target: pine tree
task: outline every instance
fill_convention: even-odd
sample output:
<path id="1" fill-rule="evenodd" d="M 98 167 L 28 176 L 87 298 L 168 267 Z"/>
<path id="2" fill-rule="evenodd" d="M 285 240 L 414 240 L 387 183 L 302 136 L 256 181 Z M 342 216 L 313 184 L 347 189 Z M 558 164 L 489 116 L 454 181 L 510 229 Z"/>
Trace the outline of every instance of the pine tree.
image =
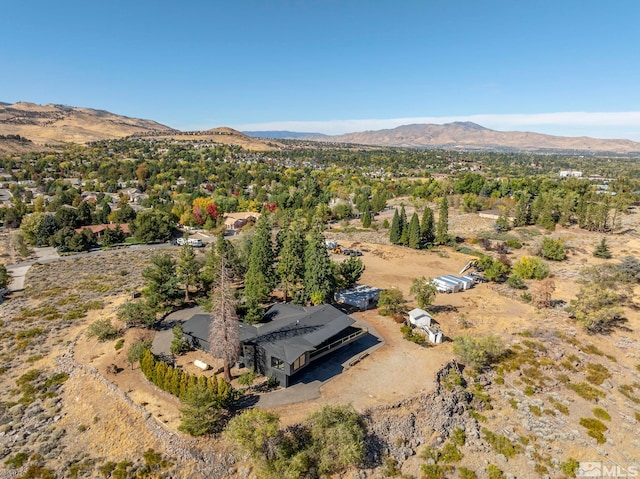
<path id="1" fill-rule="evenodd" d="M 434 229 L 434 216 L 433 211 L 429 206 L 425 206 L 422 217 L 420 228 L 421 244 L 421 248 L 425 248 L 429 246 L 427 245 L 433 244 L 435 238 Z"/>
<path id="2" fill-rule="evenodd" d="M 414 212 L 411 218 L 408 228 L 408 247 L 415 249 L 419 249 L 420 245 L 420 226 L 418 216 L 416 212 Z"/>
<path id="3" fill-rule="evenodd" d="M 218 381 L 216 376 L 213 376 L 208 379 L 208 388 L 211 394 L 216 396 L 217 398 L 218 394 Z"/>
<path id="4" fill-rule="evenodd" d="M 174 368 L 170 366 L 167 369 L 164 379 L 163 383 L 160 387 L 165 391 L 171 393 L 174 374 Z"/>
<path id="5" fill-rule="evenodd" d="M 392 221 L 390 229 L 390 234 L 389 239 L 392 244 L 399 244 L 402 230 L 400 224 L 400 217 L 397 209 L 395 209 L 394 215 Z"/>
<path id="6" fill-rule="evenodd" d="M 529 195 L 523 192 L 520 197 L 516 206 L 515 212 L 515 216 L 513 222 L 513 227 L 519 227 L 526 226 L 529 222 Z"/>
<path id="7" fill-rule="evenodd" d="M 185 407 L 181 411 L 181 423 L 178 429 L 194 436 L 200 436 L 213 433 L 216 429 L 220 415 L 219 399 L 216 395 L 212 394 L 207 386 L 203 386 L 197 382 L 193 387 L 189 389 L 184 399 Z"/>
<path id="8" fill-rule="evenodd" d="M 181 248 L 179 259 L 176 269 L 177 274 L 185 289 L 185 302 L 189 302 L 189 288 L 195 284 L 200 270 L 200 265 L 196 260 L 195 252 L 192 246 L 185 242 L 185 243 Z"/>
<path id="9" fill-rule="evenodd" d="M 224 376 L 227 381 L 231 381 L 230 367 L 238 360 L 240 346 L 238 318 L 236 312 L 236 299 L 230 283 L 230 273 L 223 258 L 221 262 L 220 272 L 211 294 L 212 307 L 211 312 L 211 322 L 208 339 L 211 354 L 215 357 L 223 359 Z"/>
<path id="10" fill-rule="evenodd" d="M 602 238 L 601 242 L 598 244 L 593 253 L 593 256 L 604 259 L 610 259 L 612 256 L 605 238 Z"/>
<path id="11" fill-rule="evenodd" d="M 446 194 L 442 199 L 439 210 L 439 216 L 437 224 L 435 242 L 436 244 L 443 245 L 448 244 L 449 240 L 448 227 L 448 200 Z"/>
<path id="12" fill-rule="evenodd" d="M 511 222 L 509 216 L 509 210 L 503 210 L 498 217 L 494 225 L 494 229 L 498 232 L 505 232 L 511 230 Z"/>
<path id="13" fill-rule="evenodd" d="M 188 373 L 183 372 L 180 378 L 180 382 L 179 387 L 178 396 L 181 400 L 185 398 L 188 390 Z"/>
<path id="14" fill-rule="evenodd" d="M 400 231 L 400 237 L 399 244 L 404 245 L 404 246 L 408 245 L 408 230 L 409 226 L 404 205 L 402 204 L 399 217 Z"/>
<path id="15" fill-rule="evenodd" d="M 181 369 L 174 369 L 173 380 L 172 378 L 171 389 L 171 394 L 177 397 L 181 396 L 180 395 L 180 387 L 182 379 L 183 373 Z"/>
<path id="16" fill-rule="evenodd" d="M 267 215 L 263 214 L 259 219 L 253 241 L 249 263 L 249 268 L 246 274 L 244 292 L 247 299 L 259 303 L 267 301 L 274 286 L 274 257 L 271 236 L 271 228 L 270 228 Z"/>
<path id="17" fill-rule="evenodd" d="M 167 371 L 167 364 L 162 361 L 157 361 L 155 365 L 153 377 L 153 383 L 160 388 L 163 389 L 164 385 L 164 379 L 166 375 Z"/>
<path id="18" fill-rule="evenodd" d="M 176 272 L 176 262 L 171 256 L 165 253 L 157 253 L 151 259 L 151 265 L 142 272 L 142 276 L 147 281 L 143 293 L 150 307 L 155 308 L 164 306 L 172 303 L 179 298 L 182 294 L 179 287 Z"/>
<path id="19" fill-rule="evenodd" d="M 296 225 L 292 225 L 287 233 L 285 238 L 276 272 L 279 279 L 279 283 L 284 293 L 284 300 L 286 303 L 290 292 L 298 289 L 301 287 L 304 276 L 304 239 L 302 229 Z"/>
<path id="20" fill-rule="evenodd" d="M 372 219 L 372 214 L 370 210 L 367 210 L 362 213 L 361 222 L 362 220 L 362 227 L 365 228 L 369 228 L 371 227 Z"/>
<path id="21" fill-rule="evenodd" d="M 335 290 L 335 281 L 332 264 L 327 251 L 324 240 L 319 230 L 315 229 L 310 233 L 305 250 L 305 266 L 304 281 L 305 295 L 307 299 L 312 299 L 314 304 L 331 301 Z"/>
<path id="22" fill-rule="evenodd" d="M 153 354 L 148 348 L 143 351 L 142 357 L 140 361 L 140 368 L 143 373 L 149 381 L 151 377 L 155 366 L 155 358 Z"/>
<path id="23" fill-rule="evenodd" d="M 190 391 L 197 387 L 197 376 L 193 374 L 187 374 L 187 383 L 186 394 L 188 395 Z"/>

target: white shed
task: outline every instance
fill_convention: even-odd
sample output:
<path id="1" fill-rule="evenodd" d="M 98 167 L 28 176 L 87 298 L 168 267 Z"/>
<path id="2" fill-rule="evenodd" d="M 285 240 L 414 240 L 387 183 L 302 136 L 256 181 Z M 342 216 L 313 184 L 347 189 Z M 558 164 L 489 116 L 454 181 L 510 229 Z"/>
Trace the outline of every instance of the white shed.
<path id="1" fill-rule="evenodd" d="M 427 326 L 422 328 L 427 334 L 430 341 L 435 344 L 438 344 L 442 342 L 442 331 L 438 328 L 434 326 Z"/>
<path id="2" fill-rule="evenodd" d="M 425 311 L 419 308 L 411 310 L 408 314 L 409 314 L 409 322 L 416 327 L 422 328 L 427 327 L 431 325 L 432 317 Z"/>

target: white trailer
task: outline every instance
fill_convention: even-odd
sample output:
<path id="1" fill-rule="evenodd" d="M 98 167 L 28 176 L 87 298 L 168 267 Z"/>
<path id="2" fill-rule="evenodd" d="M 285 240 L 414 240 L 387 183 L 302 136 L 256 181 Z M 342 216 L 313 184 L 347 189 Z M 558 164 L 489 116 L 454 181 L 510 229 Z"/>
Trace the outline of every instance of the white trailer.
<path id="1" fill-rule="evenodd" d="M 444 275 L 444 277 L 456 282 L 460 283 L 461 290 L 466 290 L 472 288 L 475 283 L 471 278 L 460 277 L 452 275 Z"/>
<path id="2" fill-rule="evenodd" d="M 432 282 L 435 285 L 439 292 L 453 293 L 461 291 L 461 286 L 458 281 L 454 281 L 444 276 L 434 278 Z"/>

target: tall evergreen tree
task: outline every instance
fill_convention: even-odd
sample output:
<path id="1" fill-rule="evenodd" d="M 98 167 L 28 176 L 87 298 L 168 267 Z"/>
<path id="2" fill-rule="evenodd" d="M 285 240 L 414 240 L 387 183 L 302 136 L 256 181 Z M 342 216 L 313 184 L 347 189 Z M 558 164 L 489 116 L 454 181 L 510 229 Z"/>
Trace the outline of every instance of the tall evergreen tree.
<path id="1" fill-rule="evenodd" d="M 369 228 L 371 227 L 372 219 L 372 214 L 370 210 L 365 210 L 362 214 L 361 219 L 363 228 Z"/>
<path id="2" fill-rule="evenodd" d="M 400 242 L 401 232 L 402 232 L 400 222 L 400 218 L 397 208 L 395 210 L 390 229 L 390 234 L 389 239 L 392 244 L 397 244 Z"/>
<path id="3" fill-rule="evenodd" d="M 442 198 L 439 210 L 439 216 L 436 229 L 435 243 L 440 245 L 444 245 L 449 242 L 448 225 L 448 200 L 446 195 Z"/>
<path id="4" fill-rule="evenodd" d="M 171 304 L 181 296 L 181 292 L 178 283 L 178 279 L 176 273 L 176 262 L 171 256 L 165 253 L 157 253 L 151 259 L 151 265 L 142 272 L 142 276 L 146 281 L 146 286 L 142 292 L 151 308 L 156 308 Z"/>
<path id="5" fill-rule="evenodd" d="M 274 262 L 274 255 L 272 245 L 271 232 L 268 216 L 264 213 L 260 218 L 257 224 L 252 246 L 248 269 L 245 280 L 245 288 L 244 292 L 248 301 L 260 303 L 267 301 L 271 292 L 274 287 L 275 274 L 273 266 Z"/>
<path id="6" fill-rule="evenodd" d="M 231 381 L 230 367 L 238 360 L 240 347 L 238 318 L 236 312 L 236 301 L 234 293 L 231 287 L 231 274 L 223 257 L 220 263 L 220 270 L 211 292 L 211 321 L 208 339 L 210 347 L 210 352 L 214 357 L 223 359 L 224 376 L 226 381 Z"/>
<path id="7" fill-rule="evenodd" d="M 302 229 L 294 224 L 288 230 L 281 250 L 280 259 L 276 270 L 280 286 L 284 294 L 284 301 L 287 301 L 289 293 L 300 288 L 302 284 L 304 276 L 304 239 Z"/>
<path id="8" fill-rule="evenodd" d="M 181 248 L 179 259 L 176 270 L 179 280 L 184 285 L 185 293 L 185 302 L 189 302 L 189 291 L 190 287 L 195 285 L 197 281 L 200 269 L 200 265 L 196 259 L 194 248 L 186 242 Z"/>
<path id="9" fill-rule="evenodd" d="M 328 254 L 323 237 L 318 229 L 313 229 L 308 238 L 305 250 L 305 267 L 304 280 L 305 294 L 306 298 L 315 304 L 331 301 L 335 290 L 335 280 L 332 263 Z"/>
<path id="10" fill-rule="evenodd" d="M 515 212 L 515 216 L 513 222 L 513 227 L 519 227 L 526 226 L 529 222 L 529 196 L 527 192 L 522 192 L 516 206 Z"/>
<path id="11" fill-rule="evenodd" d="M 418 217 L 418 213 L 414 212 L 411 218 L 408 228 L 408 247 L 415 249 L 420 249 L 420 226 Z"/>
<path id="12" fill-rule="evenodd" d="M 408 245 L 408 230 L 409 226 L 404 205 L 402 204 L 399 216 L 400 232 L 400 237 L 399 244 Z"/>
<path id="13" fill-rule="evenodd" d="M 429 206 L 425 206 L 422 217 L 422 220 L 420 225 L 421 247 L 424 248 L 433 243 L 435 238 L 434 227 L 434 216 L 433 211 Z"/>

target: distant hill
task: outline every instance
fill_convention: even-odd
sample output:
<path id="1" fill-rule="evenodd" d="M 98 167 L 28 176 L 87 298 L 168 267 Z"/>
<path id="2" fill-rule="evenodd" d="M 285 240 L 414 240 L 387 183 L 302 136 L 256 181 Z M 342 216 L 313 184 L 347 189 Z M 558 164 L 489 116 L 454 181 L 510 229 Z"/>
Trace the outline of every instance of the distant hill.
<path id="1" fill-rule="evenodd" d="M 277 130 L 273 131 L 243 131 L 243 133 L 249 136 L 257 138 L 287 139 L 296 139 L 305 138 L 303 139 L 322 137 L 326 137 L 327 135 L 321 133 L 307 132 L 296 132 L 284 130 Z"/>
<path id="2" fill-rule="evenodd" d="M 505 132 L 493 130 L 471 122 L 455 122 L 441 125 L 433 124 L 412 124 L 384 130 L 359 132 L 333 136 L 306 138 L 315 141 L 398 147 L 425 147 L 449 149 L 482 150 L 545 151 L 553 150 L 591 152 L 603 152 L 627 154 L 632 153 L 640 153 L 640 143 L 622 139 L 618 140 L 598 139 L 587 137 L 567 137 L 515 131 Z"/>
<path id="3" fill-rule="evenodd" d="M 171 138 L 176 140 L 185 141 L 231 145 L 236 145 L 248 150 L 257 151 L 272 151 L 280 148 L 284 145 L 275 141 L 270 141 L 260 138 L 254 138 L 234 129 L 227 127 L 218 127 L 203 131 L 176 131 L 143 133 L 135 136 L 152 136 L 162 138 Z"/>
<path id="4" fill-rule="evenodd" d="M 169 127 L 151 120 L 137 119 L 114 114 L 107 111 L 51 104 L 41 105 L 25 102 L 21 102 L 13 104 L 0 103 L 0 135 L 19 135 L 38 145 L 48 144 L 57 145 L 69 142 L 82 143 L 105 139 L 124 137 L 134 134 L 145 132 L 176 131 Z"/>
<path id="5" fill-rule="evenodd" d="M 207 142 L 240 146 L 255 151 L 269 151 L 282 147 L 279 143 L 250 137 L 236 130 L 225 127 L 214 128 L 206 131 L 183 132 L 151 120 L 132 118 L 111 113 L 107 111 L 53 104 L 41 105 L 25 102 L 11 104 L 0 102 L 0 154 L 40 150 L 46 150 L 52 147 L 59 147 L 67 143 L 75 143 L 82 144 L 93 141 L 126 137 L 155 137 L 174 138 L 178 140 Z M 20 137 L 21 141 L 15 140 L 16 135 Z"/>

